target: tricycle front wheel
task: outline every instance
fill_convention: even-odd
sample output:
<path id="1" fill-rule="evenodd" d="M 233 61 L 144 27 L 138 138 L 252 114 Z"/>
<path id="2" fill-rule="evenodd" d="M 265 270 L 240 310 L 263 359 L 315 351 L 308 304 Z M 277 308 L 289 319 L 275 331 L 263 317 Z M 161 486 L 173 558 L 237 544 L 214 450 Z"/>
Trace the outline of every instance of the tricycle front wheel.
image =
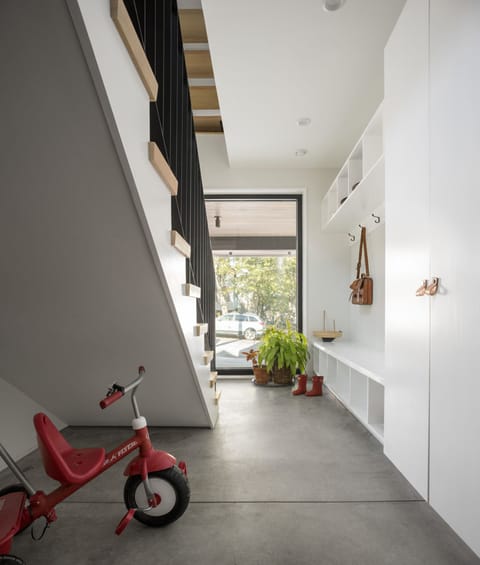
<path id="1" fill-rule="evenodd" d="M 148 526 L 157 527 L 163 527 L 175 521 L 185 512 L 190 500 L 190 490 L 187 478 L 177 465 L 164 470 L 152 472 L 148 474 L 151 487 L 154 493 L 159 495 L 160 501 L 157 506 L 148 510 L 139 510 L 149 506 L 140 474 L 127 478 L 124 489 L 124 500 L 128 509 L 139 508 L 134 514 L 134 518 Z"/>

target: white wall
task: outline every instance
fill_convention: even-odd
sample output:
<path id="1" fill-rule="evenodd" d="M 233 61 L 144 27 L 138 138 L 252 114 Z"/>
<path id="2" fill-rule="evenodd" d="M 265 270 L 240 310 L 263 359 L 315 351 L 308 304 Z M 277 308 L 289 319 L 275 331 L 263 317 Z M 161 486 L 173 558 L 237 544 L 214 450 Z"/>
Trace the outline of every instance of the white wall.
<path id="1" fill-rule="evenodd" d="M 335 169 L 261 169 L 229 168 L 223 135 L 197 135 L 197 141 L 205 193 L 218 191 L 242 193 L 259 191 L 277 193 L 303 193 L 304 198 L 304 333 L 310 338 L 314 329 L 321 329 L 322 313 L 326 308 L 329 320 L 335 318 L 337 328 L 348 332 L 348 302 L 349 252 L 342 235 L 321 232 L 320 209 L 321 200 L 337 172 Z"/>
<path id="2" fill-rule="evenodd" d="M 26 455 L 37 448 L 36 437 L 33 425 L 33 416 L 39 412 L 45 412 L 60 430 L 67 425 L 15 387 L 0 378 L 0 396 L 1 400 L 0 421 L 0 441 L 14 459 L 16 460 Z M 0 458 L 0 470 L 5 468 L 4 462 Z"/>

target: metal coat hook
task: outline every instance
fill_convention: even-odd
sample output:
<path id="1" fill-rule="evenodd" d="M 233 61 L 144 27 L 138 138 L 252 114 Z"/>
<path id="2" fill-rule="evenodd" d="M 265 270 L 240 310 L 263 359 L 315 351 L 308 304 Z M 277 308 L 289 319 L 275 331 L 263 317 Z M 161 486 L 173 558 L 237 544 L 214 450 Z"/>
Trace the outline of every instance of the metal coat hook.
<path id="1" fill-rule="evenodd" d="M 376 215 L 373 212 L 371 215 L 374 219 L 374 221 L 376 224 L 380 223 L 380 217 Z"/>
<path id="2" fill-rule="evenodd" d="M 354 242 L 355 240 L 355 235 L 354 235 L 349 232 L 348 231 L 348 235 L 350 239 L 350 241 Z"/>

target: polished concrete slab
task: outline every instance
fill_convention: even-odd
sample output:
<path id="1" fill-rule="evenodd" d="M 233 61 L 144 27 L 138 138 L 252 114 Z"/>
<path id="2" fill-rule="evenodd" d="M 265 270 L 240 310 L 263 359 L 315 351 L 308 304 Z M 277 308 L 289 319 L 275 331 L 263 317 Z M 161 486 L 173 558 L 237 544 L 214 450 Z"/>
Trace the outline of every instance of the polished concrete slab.
<path id="1" fill-rule="evenodd" d="M 151 436 L 156 447 L 169 451 L 187 462 L 192 496 L 190 506 L 180 520 L 166 528 L 154 530 L 133 522 L 119 539 L 113 531 L 122 514 L 123 464 L 115 466 L 56 509 L 59 517 L 40 542 L 33 542 L 27 531 L 15 540 L 14 551 L 31 565 L 66 563 L 85 564 L 102 563 L 183 564 L 193 560 L 200 565 L 215 562 L 225 565 L 295 564 L 442 565 L 480 564 L 479 560 L 422 499 L 384 456 L 381 444 L 368 433 L 363 426 L 332 397 L 292 397 L 288 388 L 260 388 L 243 381 L 227 381 L 218 384 L 222 391 L 220 420 L 216 429 L 152 429 Z M 130 434 L 129 428 L 71 428 L 66 431 L 67 438 L 75 446 L 114 446 Z M 35 487 L 49 489 L 55 484 L 44 476 L 35 452 L 20 462 Z M 0 487 L 11 481 L 4 471 L 0 476 Z"/>

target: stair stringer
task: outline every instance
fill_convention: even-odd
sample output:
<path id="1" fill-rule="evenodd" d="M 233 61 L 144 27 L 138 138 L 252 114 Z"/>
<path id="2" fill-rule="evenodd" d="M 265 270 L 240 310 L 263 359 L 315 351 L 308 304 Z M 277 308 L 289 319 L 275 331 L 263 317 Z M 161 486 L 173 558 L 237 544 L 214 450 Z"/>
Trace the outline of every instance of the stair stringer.
<path id="1" fill-rule="evenodd" d="M 218 406 L 209 384 L 211 368 L 203 364 L 204 336 L 194 336 L 193 326 L 202 320 L 197 320 L 196 299 L 184 295 L 183 288 L 185 281 L 185 259 L 171 244 L 171 193 L 150 162 L 148 155 L 148 143 L 150 139 L 150 122 L 149 97 L 110 17 L 109 1 L 93 2 L 89 0 L 66 0 L 94 83 L 128 184 L 156 267 L 175 315 L 188 359 L 208 415 L 210 426 L 214 426 L 218 418 Z"/>

